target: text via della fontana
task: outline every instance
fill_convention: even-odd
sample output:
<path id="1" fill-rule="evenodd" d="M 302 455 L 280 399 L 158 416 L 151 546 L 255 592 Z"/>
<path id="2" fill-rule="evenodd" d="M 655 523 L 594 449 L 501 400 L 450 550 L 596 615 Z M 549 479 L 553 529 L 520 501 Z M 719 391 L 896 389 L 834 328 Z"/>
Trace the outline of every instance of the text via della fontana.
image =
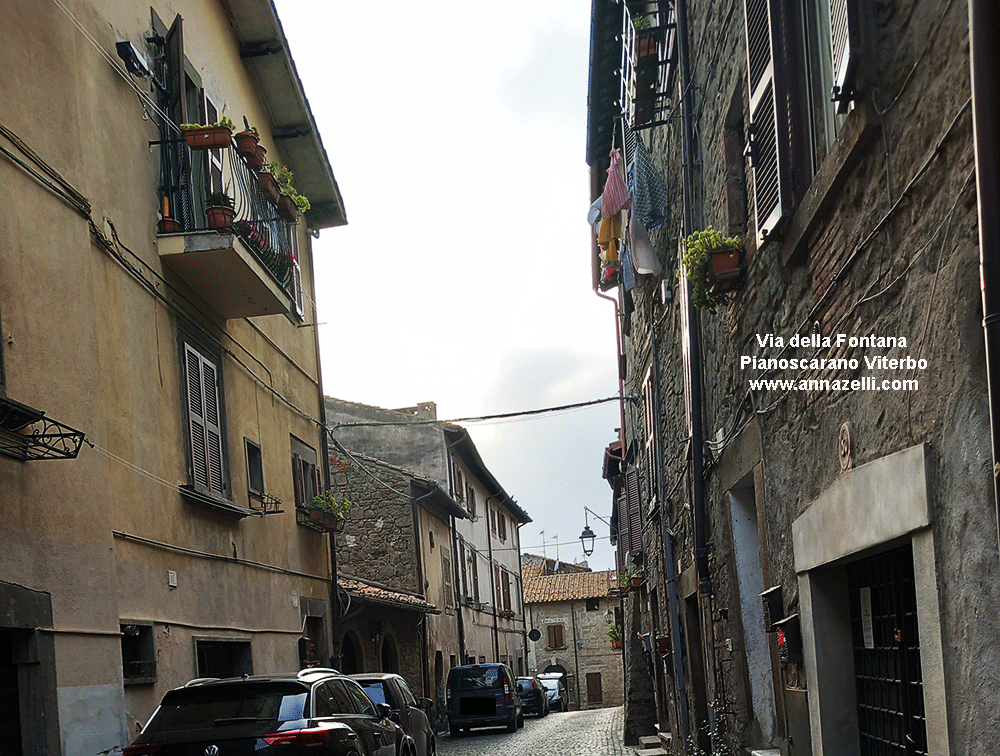
<path id="1" fill-rule="evenodd" d="M 856 335 L 841 333 L 825 336 L 815 333 L 793 335 L 786 340 L 782 335 L 769 334 L 756 334 L 756 341 L 762 352 L 776 352 L 775 356 L 740 355 L 740 368 L 757 374 L 750 381 L 752 389 L 821 390 L 914 390 L 920 387 L 916 377 L 905 380 L 883 379 L 885 374 L 901 371 L 925 371 L 928 366 L 927 360 L 899 352 L 907 348 L 907 337 L 887 335 Z M 775 373 L 784 371 L 809 372 L 809 379 L 775 380 Z M 842 357 L 796 356 L 795 350 L 810 350 L 814 356 L 817 350 L 834 350 Z"/>

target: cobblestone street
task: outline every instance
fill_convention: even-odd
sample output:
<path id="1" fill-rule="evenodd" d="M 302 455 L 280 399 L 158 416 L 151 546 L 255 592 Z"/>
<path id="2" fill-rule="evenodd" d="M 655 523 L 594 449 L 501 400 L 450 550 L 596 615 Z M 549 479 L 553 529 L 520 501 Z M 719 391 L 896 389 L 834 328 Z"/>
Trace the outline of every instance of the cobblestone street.
<path id="1" fill-rule="evenodd" d="M 438 756 L 508 756 L 512 754 L 535 754 L 539 756 L 634 756 L 635 750 L 624 745 L 622 739 L 623 707 L 549 714 L 541 719 L 531 716 L 525 718 L 524 727 L 515 733 L 508 733 L 500 728 L 474 730 L 469 734 L 455 738 L 445 735 L 438 736 Z"/>

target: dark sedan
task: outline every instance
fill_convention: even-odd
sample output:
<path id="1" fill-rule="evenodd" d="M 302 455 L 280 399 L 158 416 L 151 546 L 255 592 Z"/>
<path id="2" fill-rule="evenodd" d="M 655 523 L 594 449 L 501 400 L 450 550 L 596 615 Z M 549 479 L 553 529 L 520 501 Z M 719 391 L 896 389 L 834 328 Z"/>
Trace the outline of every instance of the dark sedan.
<path id="1" fill-rule="evenodd" d="M 410 753 L 409 737 L 406 752 L 397 752 L 397 742 L 402 733 L 389 719 L 389 706 L 373 704 L 357 683 L 333 670 L 313 670 L 286 677 L 253 677 L 222 680 L 204 679 L 167 692 L 156 710 L 132 745 L 125 748 L 125 756 L 168 756 L 211 753 L 215 756 L 258 756 L 312 754 L 319 756 L 403 756 Z"/>
<path id="2" fill-rule="evenodd" d="M 414 740 L 417 756 L 434 756 L 436 752 L 436 743 L 434 729 L 431 723 L 433 701 L 427 698 L 416 699 L 406 682 L 400 675 L 388 673 L 368 673 L 352 675 L 373 702 L 386 704 L 391 708 L 390 719 L 398 724 Z"/>
<path id="3" fill-rule="evenodd" d="M 522 700 L 524 714 L 534 714 L 540 718 L 545 716 L 550 712 L 548 695 L 545 688 L 536 677 L 517 677 L 516 683 L 518 691 Z"/>

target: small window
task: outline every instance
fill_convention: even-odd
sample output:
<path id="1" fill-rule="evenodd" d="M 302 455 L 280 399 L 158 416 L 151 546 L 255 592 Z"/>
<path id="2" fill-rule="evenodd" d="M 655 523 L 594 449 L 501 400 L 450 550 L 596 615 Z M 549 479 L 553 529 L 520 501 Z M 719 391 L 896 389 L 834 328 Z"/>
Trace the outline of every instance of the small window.
<path id="1" fill-rule="evenodd" d="M 155 655 L 155 646 L 152 625 L 143 623 L 120 624 L 123 676 L 125 684 L 154 683 L 157 677 Z"/>
<path id="2" fill-rule="evenodd" d="M 456 462 L 453 464 L 454 476 L 454 494 L 456 499 L 461 502 L 463 498 L 464 491 L 463 486 L 463 478 L 462 473 Z"/>
<path id="3" fill-rule="evenodd" d="M 251 495 L 262 496 L 264 492 L 264 486 L 262 456 L 262 452 L 261 447 L 249 439 L 245 439 L 245 448 L 247 467 L 248 488 Z"/>
<path id="4" fill-rule="evenodd" d="M 476 495 L 475 490 L 471 485 L 467 485 L 466 488 L 467 504 L 470 515 L 474 518 L 476 517 Z"/>
<path id="5" fill-rule="evenodd" d="M 587 598 L 586 601 L 586 611 L 598 611 L 599 609 L 600 600 L 597 598 Z"/>
<path id="6" fill-rule="evenodd" d="M 251 651 L 251 643 L 247 641 L 217 640 L 196 640 L 197 671 L 198 677 L 208 677 L 227 678 L 253 674 Z"/>
<path id="7" fill-rule="evenodd" d="M 547 627 L 548 639 L 548 648 L 554 649 L 565 648 L 564 631 L 564 627 L 560 624 L 554 624 Z"/>
<path id="8" fill-rule="evenodd" d="M 316 450 L 292 436 L 291 440 L 292 458 L 292 468 L 295 498 L 295 505 L 299 507 L 307 506 L 322 490 L 322 480 Z"/>

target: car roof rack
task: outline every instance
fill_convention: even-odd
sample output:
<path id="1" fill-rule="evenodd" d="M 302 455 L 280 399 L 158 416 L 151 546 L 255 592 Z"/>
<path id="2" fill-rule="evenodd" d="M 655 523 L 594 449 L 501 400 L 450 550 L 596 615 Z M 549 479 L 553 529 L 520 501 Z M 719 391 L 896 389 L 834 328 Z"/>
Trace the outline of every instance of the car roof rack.
<path id="1" fill-rule="evenodd" d="M 324 667 L 315 667 L 311 668 L 306 668 L 301 670 L 297 673 L 296 677 L 300 679 L 316 674 L 332 674 L 341 675 L 340 671 L 332 668 Z"/>
<path id="2" fill-rule="evenodd" d="M 183 687 L 191 687 L 218 681 L 222 678 L 212 677 L 206 677 L 204 678 L 199 678 L 193 679 L 185 683 Z"/>

